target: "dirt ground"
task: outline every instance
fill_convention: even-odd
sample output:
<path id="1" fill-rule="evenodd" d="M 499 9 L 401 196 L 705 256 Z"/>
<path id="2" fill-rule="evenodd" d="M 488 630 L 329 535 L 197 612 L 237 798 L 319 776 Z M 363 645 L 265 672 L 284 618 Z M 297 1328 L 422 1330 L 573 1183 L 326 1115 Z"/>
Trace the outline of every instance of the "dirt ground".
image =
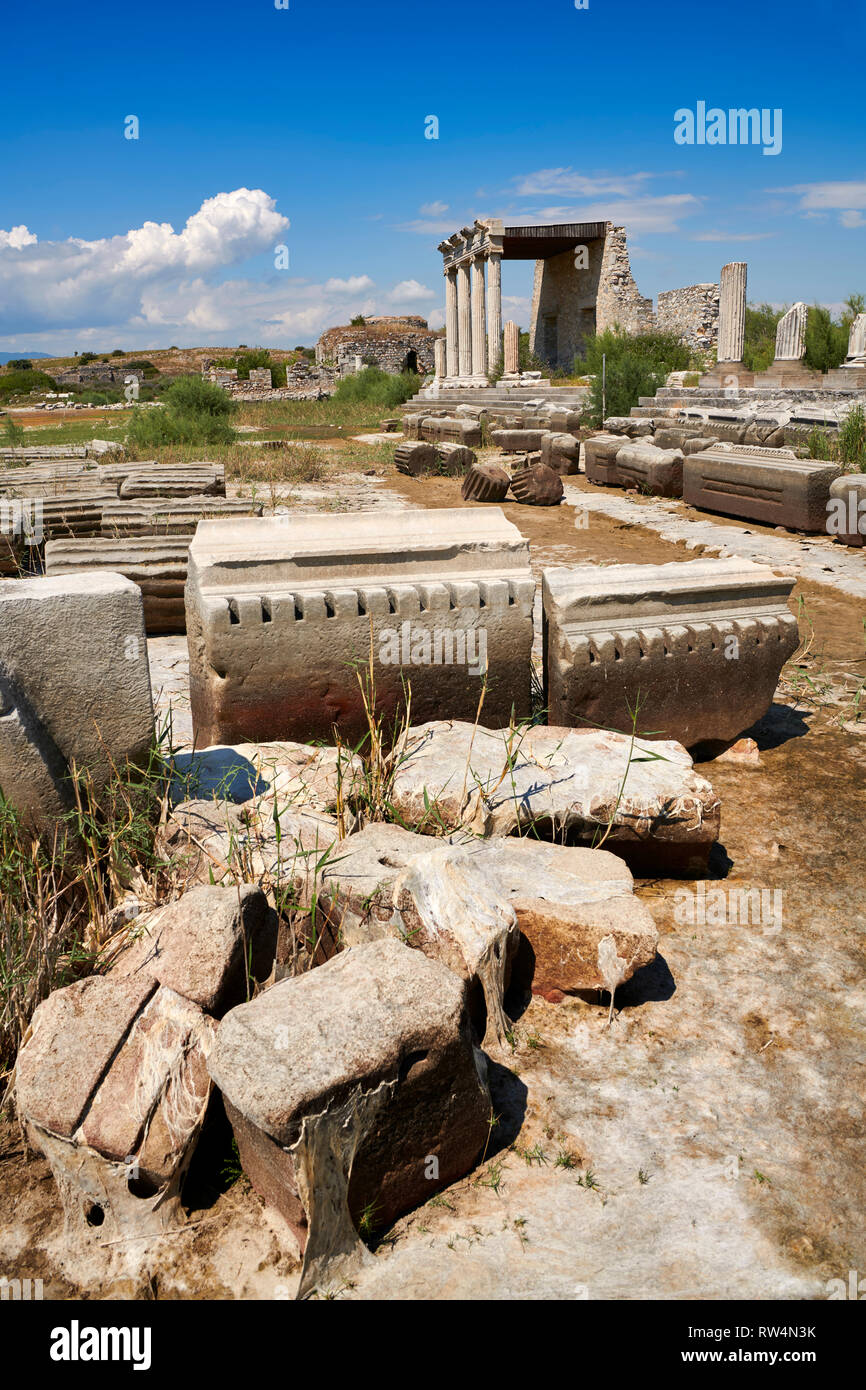
<path id="1" fill-rule="evenodd" d="M 718 761 L 699 765 L 722 798 L 722 831 L 707 881 L 639 880 L 638 892 L 654 915 L 661 937 L 658 959 L 618 991 L 610 1028 L 606 998 L 576 996 L 557 1006 L 535 997 L 516 1022 L 515 1047 L 490 1058 L 496 1120 L 484 1162 L 467 1178 L 381 1234 L 361 1274 L 331 1294 L 350 1299 L 822 1299 L 852 1268 L 866 1274 L 865 1185 L 862 1158 L 865 1047 L 864 928 L 866 719 L 858 719 L 857 691 L 863 682 L 866 603 L 832 585 L 800 581 L 795 590 L 807 652 L 784 674 L 773 708 L 750 733 L 760 747 L 757 765 Z M 7 1114 L 0 1126 L 0 1274 L 44 1279 L 46 1297 L 293 1298 L 300 1272 L 293 1239 L 242 1178 L 227 1187 L 216 1178 L 227 1135 L 216 1119 L 189 1186 L 190 1225 L 152 1247 L 70 1259 L 55 1189 L 43 1159 L 27 1161 L 15 1123 Z M 529 540 L 534 571 L 550 563 L 680 561 L 696 552 L 598 513 L 581 529 L 573 505 L 539 510 L 510 503 L 503 510 Z M 399 497 L 399 505 L 437 507 L 459 505 L 459 480 L 403 478 L 392 474 L 350 486 L 354 506 Z M 730 914 L 693 911 L 698 892 L 719 889 L 764 889 L 775 905 L 773 918 L 739 924 Z M 174 667 L 175 691 L 183 692 L 183 644 L 170 637 L 153 646 L 152 661 Z M 746 529 L 730 523 L 732 546 Z"/>

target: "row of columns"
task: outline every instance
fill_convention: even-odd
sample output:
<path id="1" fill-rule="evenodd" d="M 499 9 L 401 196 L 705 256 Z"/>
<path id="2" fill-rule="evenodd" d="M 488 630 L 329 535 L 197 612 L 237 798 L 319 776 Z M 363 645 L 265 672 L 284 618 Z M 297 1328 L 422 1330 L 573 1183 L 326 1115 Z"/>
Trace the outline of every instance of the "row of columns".
<path id="1" fill-rule="evenodd" d="M 501 355 L 501 253 L 479 253 L 446 270 L 446 332 L 445 365 L 447 377 L 471 380 L 480 385 L 486 385 L 488 371 L 497 369 Z M 485 286 L 485 266 L 487 270 L 487 282 Z"/>

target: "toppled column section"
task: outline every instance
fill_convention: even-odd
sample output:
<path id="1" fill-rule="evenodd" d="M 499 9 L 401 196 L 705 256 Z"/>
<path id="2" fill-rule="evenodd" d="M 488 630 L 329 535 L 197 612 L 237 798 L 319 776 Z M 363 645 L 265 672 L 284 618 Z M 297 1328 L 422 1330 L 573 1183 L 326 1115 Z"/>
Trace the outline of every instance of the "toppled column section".
<path id="1" fill-rule="evenodd" d="M 545 699 L 552 724 L 613 729 L 625 733 L 651 730 L 653 737 L 671 738 L 688 748 L 703 742 L 730 742 L 762 716 L 771 704 L 781 669 L 798 644 L 797 621 L 786 605 L 795 580 L 743 559 L 703 559 L 657 566 L 625 565 L 547 569 L 543 577 Z"/>
<path id="2" fill-rule="evenodd" d="M 279 519 L 202 522 L 192 543 L 186 595 L 192 708 L 197 745 L 282 739 L 331 740 L 335 724 L 344 738 L 355 743 L 369 728 L 357 672 L 373 659 L 377 710 L 389 717 L 403 707 L 406 683 L 412 682 L 412 710 L 424 719 L 444 711 L 451 717 L 475 719 L 484 672 L 488 679 L 482 717 L 498 724 L 529 713 L 533 586 L 526 541 L 498 508 L 481 511 L 458 509 L 352 515 L 296 515 Z"/>
<path id="3" fill-rule="evenodd" d="M 208 1064 L 233 1125 L 243 1167 L 257 1191 L 286 1218 L 306 1254 L 300 1294 L 346 1274 L 368 1257 L 355 1231 L 365 1213 L 369 1227 L 378 1229 L 464 1175 L 480 1155 L 487 1135 L 491 1104 L 474 1059 L 466 1003 L 466 984 L 446 967 L 395 941 L 378 941 L 350 949 L 311 972 L 279 984 L 225 1016 Z"/>
<path id="4" fill-rule="evenodd" d="M 148 536 L 117 538 L 53 540 L 45 544 L 46 573 L 51 577 L 83 577 L 87 574 L 104 571 L 123 575 L 140 589 L 143 602 L 144 620 L 148 633 L 183 632 L 185 622 L 184 596 L 190 538 L 182 535 Z"/>
<path id="5" fill-rule="evenodd" d="M 0 788 L 34 830 L 49 829 L 70 801 L 72 764 L 88 775 L 97 796 L 115 774 L 146 759 L 153 735 L 154 721 L 141 596 L 135 585 L 118 574 L 89 574 L 4 581 L 0 587 Z"/>

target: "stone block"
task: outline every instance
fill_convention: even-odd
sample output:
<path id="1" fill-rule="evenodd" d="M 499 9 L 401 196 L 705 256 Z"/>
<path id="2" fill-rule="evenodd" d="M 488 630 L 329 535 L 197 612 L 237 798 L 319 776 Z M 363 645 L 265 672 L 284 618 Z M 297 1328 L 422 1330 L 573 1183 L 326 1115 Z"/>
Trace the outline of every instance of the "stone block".
<path id="1" fill-rule="evenodd" d="M 863 547 L 866 534 L 866 474 L 857 473 L 840 476 L 831 483 L 826 526 L 828 533 L 837 537 L 848 546 Z"/>
<path id="2" fill-rule="evenodd" d="M 542 429 L 499 429 L 491 431 L 491 441 L 497 448 L 509 453 L 520 453 L 540 450 L 543 437 L 547 431 Z"/>
<path id="3" fill-rule="evenodd" d="M 624 447 L 625 441 L 623 435 L 606 432 L 591 437 L 583 442 L 584 468 L 587 480 L 595 485 L 610 486 L 617 485 L 615 469 L 616 454 Z"/>
<path id="4" fill-rule="evenodd" d="M 191 701 L 197 745 L 283 739 L 331 741 L 334 725 L 353 744 L 368 729 L 355 664 L 367 668 L 372 648 L 378 709 L 388 717 L 403 706 L 406 681 L 412 684 L 412 709 L 426 719 L 442 713 L 473 718 L 478 704 L 480 676 L 487 670 L 484 718 L 506 723 L 513 705 L 519 718 L 528 712 L 533 589 L 526 541 L 499 510 L 440 509 L 423 512 L 391 512 L 345 516 L 306 514 L 274 519 L 202 522 L 191 545 L 187 601 Z"/>
<path id="5" fill-rule="evenodd" d="M 71 770 L 87 771 L 97 795 L 113 777 L 112 764 L 121 774 L 128 764 L 145 762 L 155 729 L 141 596 L 134 584 L 115 573 L 3 581 L 0 585 L 0 787 L 30 825 L 38 829 L 49 828 L 72 803 Z"/>
<path id="6" fill-rule="evenodd" d="M 211 1088 L 205 1062 L 213 1041 L 214 1023 L 198 1006 L 171 989 L 158 985 L 152 974 L 141 972 L 126 977 L 94 976 L 53 992 L 37 1009 L 17 1061 L 15 1102 L 30 1143 L 47 1157 L 62 1197 L 68 1242 L 73 1249 L 157 1235 L 185 1220 L 179 1197 L 182 1181 L 205 1115 Z"/>
<path id="7" fill-rule="evenodd" d="M 683 455 L 681 450 L 664 450 L 647 443 L 625 444 L 616 454 L 612 469 L 616 482 L 622 487 L 632 487 L 649 494 L 668 497 L 682 497 Z"/>
<path id="8" fill-rule="evenodd" d="M 636 733 L 646 730 L 691 748 L 700 743 L 730 743 L 764 714 L 772 702 L 781 669 L 798 645 L 797 621 L 786 604 L 795 581 L 744 559 L 702 559 L 661 565 L 584 566 L 545 570 L 543 583 L 545 700 L 551 723 L 571 727 L 587 725 L 629 733 L 633 727 L 632 713 L 640 696 Z"/>
<path id="9" fill-rule="evenodd" d="M 362 1217 L 379 1229 L 464 1175 L 479 1158 L 488 1134 L 490 1099 L 475 1062 L 467 1012 L 465 983 L 444 966 L 396 941 L 377 941 L 350 949 L 313 971 L 280 983 L 229 1013 L 220 1025 L 209 1066 L 233 1124 L 243 1167 L 255 1188 L 287 1220 L 304 1252 L 301 1295 L 345 1274 L 354 1265 L 372 1259 L 355 1232 Z"/>
<path id="10" fill-rule="evenodd" d="M 453 720 L 411 727 L 392 785 L 391 799 L 403 826 L 425 833 L 465 831 L 486 837 L 520 834 L 591 846 L 605 833 L 607 846 L 624 857 L 635 868 L 649 866 L 649 872 L 704 864 L 719 833 L 720 803 L 709 782 L 695 772 L 686 748 L 676 742 L 636 740 L 632 749 L 630 736 L 601 729 L 531 726 L 516 741 L 509 730 L 490 731 Z"/>
<path id="11" fill-rule="evenodd" d="M 577 474 L 580 470 L 580 442 L 573 434 L 547 432 L 542 436 L 541 447 L 541 462 L 551 468 L 561 476 Z"/>
<path id="12" fill-rule="evenodd" d="M 482 443 L 482 433 L 481 426 L 477 420 L 470 418 L 462 418 L 443 415 L 427 415 L 421 420 L 419 437 L 435 443 L 444 442 L 456 443 L 469 448 L 479 448 Z"/>
<path id="13" fill-rule="evenodd" d="M 108 572 L 124 576 L 138 587 L 143 603 L 144 621 L 148 633 L 183 632 L 185 624 L 184 591 L 187 574 L 190 536 L 129 536 L 121 538 L 106 537 L 47 541 L 45 548 L 45 564 L 48 577 L 80 577 L 95 572 Z"/>
<path id="14" fill-rule="evenodd" d="M 418 476 L 435 471 L 436 461 L 436 450 L 432 444 L 420 440 L 413 442 L 408 442 L 398 445 L 394 454 L 394 460 L 397 471 L 408 476 Z"/>
<path id="15" fill-rule="evenodd" d="M 476 840 L 467 835 L 445 842 L 409 832 L 396 825 L 374 824 L 343 841 L 333 864 L 326 864 L 316 879 L 317 905 L 332 942 L 339 940 L 350 946 L 385 938 L 401 939 L 470 981 L 476 1021 L 483 1020 L 487 1039 L 502 1038 L 509 1027 L 502 998 L 508 985 L 545 994 L 611 986 L 606 972 L 604 938 L 613 935 L 617 955 L 625 964 L 624 980 L 654 957 L 658 938 L 649 913 L 634 897 L 631 872 L 617 855 L 601 850 L 547 843 L 530 836 Z"/>
<path id="16" fill-rule="evenodd" d="M 822 461 L 785 458 L 731 456 L 720 447 L 691 456 L 684 463 L 683 497 L 688 504 L 707 511 L 745 518 L 804 532 L 825 531 L 830 485 L 841 471 L 838 466 Z"/>

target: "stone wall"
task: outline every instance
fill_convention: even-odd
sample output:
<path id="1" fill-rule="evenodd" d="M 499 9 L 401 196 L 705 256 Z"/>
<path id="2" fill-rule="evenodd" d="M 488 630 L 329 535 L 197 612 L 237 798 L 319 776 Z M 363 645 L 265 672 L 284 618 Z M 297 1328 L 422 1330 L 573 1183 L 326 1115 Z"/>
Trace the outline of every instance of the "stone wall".
<path id="1" fill-rule="evenodd" d="M 628 333 L 635 334 L 652 331 L 655 326 L 652 299 L 641 296 L 631 271 L 625 228 L 609 225 L 605 240 L 596 307 L 596 331 L 601 332 L 617 324 Z"/>
<path id="2" fill-rule="evenodd" d="M 432 373 L 434 366 L 434 344 L 438 335 L 427 327 L 426 320 L 413 315 L 409 318 L 378 317 L 362 325 L 335 327 L 324 331 L 316 345 L 316 363 L 335 368 L 340 374 L 354 370 L 356 357 L 366 365 L 376 364 L 382 371 L 397 374 L 413 365 L 422 374 Z"/>
<path id="3" fill-rule="evenodd" d="M 658 297 L 656 317 L 656 326 L 659 331 L 675 333 L 691 348 L 703 353 L 710 353 L 717 343 L 720 292 L 719 285 L 712 283 L 704 283 L 660 293 Z"/>

